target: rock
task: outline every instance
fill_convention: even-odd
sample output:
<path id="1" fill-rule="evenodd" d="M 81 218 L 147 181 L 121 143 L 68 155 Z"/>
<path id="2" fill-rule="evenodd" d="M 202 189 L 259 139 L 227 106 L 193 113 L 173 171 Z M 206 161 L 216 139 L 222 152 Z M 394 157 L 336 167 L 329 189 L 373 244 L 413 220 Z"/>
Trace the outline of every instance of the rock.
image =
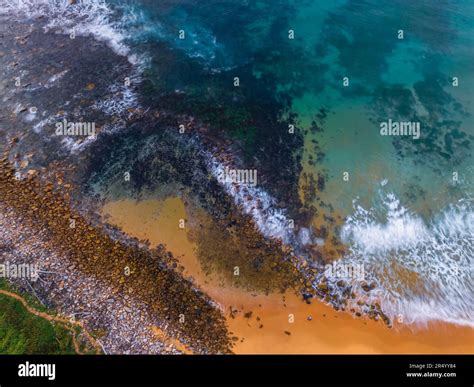
<path id="1" fill-rule="evenodd" d="M 344 280 L 340 280 L 337 282 L 337 286 L 342 288 L 343 287 L 346 285 Z"/>
<path id="2" fill-rule="evenodd" d="M 362 289 L 367 292 L 368 292 L 375 288 L 375 284 L 373 283 L 370 284 L 370 285 L 365 282 L 364 281 L 361 285 Z"/>
<path id="3" fill-rule="evenodd" d="M 318 286 L 318 290 L 319 288 L 322 292 L 326 293 L 328 292 L 328 288 L 327 283 L 319 283 Z"/>

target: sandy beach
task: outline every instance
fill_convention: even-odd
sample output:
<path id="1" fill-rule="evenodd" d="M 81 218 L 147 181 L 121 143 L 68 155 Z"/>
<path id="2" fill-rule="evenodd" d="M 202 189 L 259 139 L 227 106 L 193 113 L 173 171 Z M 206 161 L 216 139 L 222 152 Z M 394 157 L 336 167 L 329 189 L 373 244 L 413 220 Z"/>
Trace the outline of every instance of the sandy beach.
<path id="1" fill-rule="evenodd" d="M 375 322 L 366 318 L 355 318 L 347 312 L 337 312 L 332 308 L 317 300 L 313 300 L 311 304 L 306 303 L 290 291 L 285 294 L 259 294 L 225 284 L 223 280 L 214 275 L 206 275 L 201 269 L 192 238 L 192 229 L 179 228 L 179 219 L 187 219 L 189 212 L 179 197 L 162 200 L 123 200 L 106 203 L 102 213 L 109 223 L 119 226 L 125 233 L 143 240 L 148 239 L 152 246 L 163 244 L 178 257 L 180 263 L 185 269 L 184 274 L 193 278 L 196 284 L 221 306 L 225 313 L 229 330 L 234 338 L 234 353 L 343 354 L 375 354 L 470 353 L 474 345 L 474 331 L 470 328 L 439 322 L 435 322 L 423 327 L 410 325 L 396 324 L 393 329 L 388 328 L 381 322 Z"/>

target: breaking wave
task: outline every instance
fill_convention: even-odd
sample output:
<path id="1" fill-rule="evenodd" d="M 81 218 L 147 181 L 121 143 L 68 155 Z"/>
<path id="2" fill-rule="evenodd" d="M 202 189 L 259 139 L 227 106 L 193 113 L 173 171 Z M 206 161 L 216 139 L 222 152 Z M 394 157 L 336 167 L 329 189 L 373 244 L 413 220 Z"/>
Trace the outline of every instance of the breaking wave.
<path id="1" fill-rule="evenodd" d="M 251 215 L 260 232 L 266 237 L 281 239 L 283 243 L 290 244 L 294 239 L 294 234 L 292 230 L 289 226 L 289 220 L 286 215 L 286 211 L 275 207 L 275 199 L 261 188 L 237 184 L 230 181 L 222 181 L 219 177 L 223 173 L 225 166 L 208 153 L 209 167 L 212 174 L 222 185 L 226 192 L 233 198 L 236 205 L 241 208 L 245 214 Z"/>
<path id="2" fill-rule="evenodd" d="M 392 318 L 411 323 L 425 323 L 430 320 L 441 320 L 466 325 L 474 326 L 474 288 L 472 282 L 474 275 L 474 214 L 470 200 L 463 200 L 449 206 L 440 213 L 427 221 L 403 206 L 394 194 L 388 194 L 382 201 L 381 205 L 367 210 L 354 203 L 354 214 L 348 218 L 341 234 L 342 240 L 350 246 L 350 253 L 343 258 L 343 262 L 363 264 L 366 272 L 371 273 L 372 279 L 379 285 L 371 293 L 369 298 L 375 301 L 380 300 L 384 309 Z"/>
<path id="3" fill-rule="evenodd" d="M 474 212 L 468 199 L 451 205 L 428 222 L 402 205 L 394 194 L 388 194 L 381 201 L 381 205 L 376 208 L 365 209 L 354 202 L 354 213 L 346 221 L 341 233 L 342 241 L 349 246 L 348 252 L 339 262 L 350 265 L 362 265 L 366 274 L 364 281 L 355 278 L 351 285 L 357 294 L 366 294 L 362 289 L 362 284 L 367 281 L 374 282 L 377 286 L 366 297 L 368 302 L 380 302 L 384 311 L 393 321 L 422 324 L 432 320 L 439 320 L 464 325 L 474 326 L 474 288 L 472 282 L 474 275 Z M 315 238 L 311 229 L 302 228 L 298 233 L 288 227 L 289 221 L 286 210 L 275 207 L 275 199 L 261 188 L 241 185 L 227 181 L 220 181 L 222 186 L 244 213 L 252 216 L 260 232 L 267 237 L 280 239 L 297 250 L 307 243 L 314 243 Z M 225 166 L 209 155 L 211 173 L 217 180 Z"/>
<path id="4" fill-rule="evenodd" d="M 43 17 L 46 19 L 45 29 L 56 29 L 66 34 L 74 33 L 79 36 L 92 36 L 97 40 L 106 42 L 118 55 L 127 56 L 132 64 L 138 63 L 138 58 L 132 54 L 130 49 L 125 42 L 127 37 L 119 19 L 117 19 L 113 11 L 104 0 L 85 0 L 77 1 L 71 4 L 68 0 L 0 0 L 0 14 L 12 14 L 18 17 L 28 19 Z"/>
<path id="5" fill-rule="evenodd" d="M 474 213 L 470 200 L 461 201 L 451 205 L 428 221 L 402 205 L 394 194 L 387 194 L 378 206 L 366 210 L 354 202 L 354 213 L 347 220 L 340 236 L 348 246 L 349 251 L 342 261 L 348 263 L 364 265 L 365 271 L 378 286 L 367 296 L 375 301 L 380 301 L 384 310 L 392 319 L 403 315 L 404 322 L 423 323 L 433 319 L 474 326 L 474 288 L 472 283 L 474 258 Z M 138 69 L 146 59 L 132 51 L 126 42 L 130 38 L 124 27 L 133 25 L 133 21 L 145 29 L 146 33 L 166 34 L 157 27 L 150 32 L 151 24 L 142 25 L 143 19 L 131 13 L 118 15 L 104 0 L 82 0 L 72 4 L 67 0 L 0 0 L 0 14 L 13 14 L 26 19 L 45 17 L 45 28 L 59 31 L 63 33 L 90 36 L 105 42 L 119 55 L 125 56 Z M 277 207 L 275 199 L 260 187 L 244 186 L 225 181 L 221 183 L 225 191 L 244 212 L 252 217 L 261 233 L 268 238 L 277 238 L 294 247 L 314 243 L 316 239 L 311 229 L 301 228 L 297 234 L 290 226 L 286 210 Z M 210 62 L 214 60 L 220 48 L 215 39 L 208 39 L 205 45 L 196 38 L 202 30 L 196 27 L 196 31 L 189 31 L 190 41 L 180 42 L 178 46 L 192 57 L 200 57 Z M 121 114 L 127 107 L 136 106 L 135 95 L 127 89 L 112 85 L 110 92 L 117 98 L 106 98 L 97 102 L 96 107 L 111 115 Z M 225 166 L 210 154 L 209 168 L 213 176 L 217 178 Z M 78 151 L 94 139 L 77 144 L 68 139 L 66 146 L 74 151 Z M 43 120 L 33 128 L 38 133 L 47 122 Z M 50 80 L 51 85 L 58 81 L 62 74 Z"/>
<path id="6" fill-rule="evenodd" d="M 124 9 L 117 10 L 110 8 L 107 2 L 103 0 L 80 0 L 72 3 L 68 0 L 0 0 L 0 15 L 13 15 L 17 18 L 25 20 L 43 18 L 45 30 L 71 35 L 73 33 L 77 36 L 90 36 L 99 41 L 106 43 L 117 55 L 125 56 L 132 65 L 133 71 L 128 75 L 131 83 L 136 84 L 140 82 L 143 69 L 149 64 L 146 55 L 133 52 L 126 42 L 130 38 L 130 34 L 126 32 L 126 26 L 130 17 Z M 94 108 L 101 111 L 110 116 L 119 116 L 128 115 L 129 109 L 139 107 L 138 97 L 135 91 L 121 84 L 114 84 L 109 87 L 108 94 L 94 104 Z M 89 138 L 78 141 L 72 138 L 65 138 L 62 143 L 65 148 L 73 152 L 81 151 L 96 138 Z M 52 76 L 43 87 L 47 89 L 56 85 L 68 70 Z M 46 123 L 52 123 L 52 118 L 43 120 L 35 125 L 33 129 L 38 133 Z M 120 125 L 114 125 L 113 131 L 118 131 Z M 104 133 L 112 130 L 105 130 Z"/>

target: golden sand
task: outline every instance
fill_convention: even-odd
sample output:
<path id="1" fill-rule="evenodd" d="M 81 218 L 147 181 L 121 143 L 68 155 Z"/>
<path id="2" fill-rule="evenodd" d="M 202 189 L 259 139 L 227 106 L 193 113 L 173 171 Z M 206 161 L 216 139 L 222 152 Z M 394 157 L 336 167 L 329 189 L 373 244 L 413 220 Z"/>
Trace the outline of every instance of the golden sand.
<path id="1" fill-rule="evenodd" d="M 264 295 L 250 292 L 224 284 L 222 280 L 203 273 L 196 255 L 196 247 L 188 236 L 189 228 L 179 229 L 180 219 L 186 219 L 187 215 L 185 206 L 182 200 L 176 197 L 163 200 L 145 200 L 141 201 L 125 200 L 107 203 L 102 210 L 109 223 L 119 226 L 127 233 L 140 239 L 148 239 L 152 246 L 163 244 L 176 256 L 185 268 L 185 274 L 192 277 L 197 285 L 219 304 L 224 309 L 231 336 L 238 338 L 233 349 L 235 353 L 282 353 L 301 354 L 305 353 L 326 354 L 359 353 L 367 354 L 386 353 L 471 353 L 474 346 L 474 329 L 440 322 L 431 323 L 426 327 L 417 327 L 399 324 L 393 329 L 389 329 L 382 323 L 363 318 L 355 318 L 347 312 L 335 312 L 333 308 L 314 300 L 309 306 L 293 293 Z"/>

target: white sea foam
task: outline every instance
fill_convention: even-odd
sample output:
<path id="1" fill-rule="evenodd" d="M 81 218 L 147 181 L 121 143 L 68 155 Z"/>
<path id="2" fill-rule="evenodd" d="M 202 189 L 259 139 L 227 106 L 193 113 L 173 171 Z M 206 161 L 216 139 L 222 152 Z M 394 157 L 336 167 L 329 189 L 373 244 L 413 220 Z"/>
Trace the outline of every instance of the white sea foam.
<path id="1" fill-rule="evenodd" d="M 54 86 L 57 81 L 64 77 L 64 75 L 68 73 L 69 71 L 70 70 L 66 69 L 50 77 L 47 82 L 44 86 L 45 88 L 49 88 Z"/>
<path id="2" fill-rule="evenodd" d="M 34 19 L 40 17 L 44 18 L 46 29 L 70 35 L 73 31 L 76 36 L 90 36 L 99 41 L 104 41 L 116 54 L 127 57 L 129 62 L 133 65 L 133 72 L 128 74 L 131 84 L 135 84 L 141 81 L 141 72 L 148 62 L 146 56 L 132 52 L 129 46 L 125 43 L 129 36 L 125 27 L 130 15 L 122 8 L 120 16 L 110 8 L 107 2 L 103 0 L 80 0 L 71 5 L 68 0 L 0 0 L 0 14 L 9 14 L 21 19 Z M 121 84 L 110 85 L 108 95 L 95 103 L 94 107 L 109 115 L 119 115 L 126 114 L 129 108 L 139 107 L 137 95 L 131 88 Z M 95 139 L 78 140 L 66 137 L 63 141 L 64 147 L 74 152 L 82 150 Z M 48 88 L 54 86 L 70 70 L 66 70 L 52 76 L 43 87 Z M 39 132 L 46 123 L 44 120 L 34 126 L 34 130 Z"/>
<path id="3" fill-rule="evenodd" d="M 377 253 L 389 250 L 405 249 L 423 243 L 428 230 L 422 220 L 411 215 L 407 209 L 400 205 L 399 201 L 393 194 L 389 194 L 386 200 L 383 201 L 384 207 L 388 211 L 386 215 L 387 223 L 381 224 L 376 222 L 371 211 L 366 210 L 355 203 L 356 214 L 348 219 L 348 226 L 343 229 L 343 238 L 347 240 L 351 240 L 358 249 L 365 253 Z"/>
<path id="4" fill-rule="evenodd" d="M 112 49 L 119 55 L 128 56 L 130 53 L 130 48 L 124 43 L 127 37 L 119 21 L 114 20 L 113 12 L 104 0 L 80 0 L 71 5 L 68 0 L 0 0 L 0 14 L 13 14 L 19 17 L 30 19 L 33 18 L 43 17 L 47 20 L 46 28 L 57 29 L 66 34 L 70 34 L 73 32 L 77 35 L 92 36 L 98 40 L 107 42 Z"/>
<path id="5" fill-rule="evenodd" d="M 406 322 L 425 322 L 431 320 L 441 320 L 474 326 L 473 268 L 474 246 L 474 214 L 469 202 L 458 202 L 427 222 L 413 212 L 404 207 L 394 195 L 390 193 L 378 208 L 365 209 L 355 204 L 354 214 L 347 220 L 341 235 L 350 248 L 350 252 L 341 260 L 346 263 L 363 264 L 366 271 L 379 286 L 370 293 L 371 298 L 382 301 L 384 311 L 393 318 L 401 314 Z M 126 43 L 127 37 L 122 24 L 130 21 L 131 16 L 127 14 L 127 19 L 117 20 L 106 2 L 102 0 L 81 0 L 71 6 L 67 0 L 0 0 L 0 14 L 12 13 L 25 18 L 45 17 L 47 28 L 59 30 L 61 33 L 92 36 L 98 40 L 107 42 L 117 54 L 126 56 L 133 65 L 139 65 L 142 59 L 131 51 Z M 284 243 L 297 245 L 325 241 L 316 240 L 310 230 L 302 230 L 298 235 L 290 228 L 286 210 L 276 207 L 276 200 L 260 187 L 242 186 L 229 182 L 222 182 L 224 189 L 247 214 L 252 216 L 260 232 L 267 237 L 280 238 Z M 133 101 L 134 96 L 125 91 L 120 93 L 117 98 L 104 99 L 96 105 L 113 115 Z M 192 56 L 215 59 L 216 41 L 210 40 L 212 46 L 201 48 L 199 42 L 194 39 L 194 47 L 182 47 Z M 415 274 L 418 279 L 416 286 L 397 277 L 400 273 L 394 272 L 394 266 Z M 210 171 L 217 178 L 225 166 L 210 154 Z M 65 138 L 68 148 L 75 152 L 89 143 L 93 138 L 77 143 L 69 138 Z"/>
<path id="6" fill-rule="evenodd" d="M 378 209 L 365 209 L 354 202 L 354 214 L 348 218 L 341 235 L 344 241 L 349 247 L 349 253 L 339 262 L 352 265 L 363 265 L 368 281 L 375 282 L 378 286 L 368 294 L 368 301 L 381 301 L 384 312 L 393 319 L 399 319 L 401 315 L 405 323 L 425 323 L 431 320 L 440 320 L 474 327 L 474 288 L 472 282 L 474 275 L 474 213 L 468 201 L 462 201 L 451 206 L 427 223 L 415 213 L 405 208 L 394 194 L 387 194 Z M 304 229 L 295 235 L 294 230 L 288 227 L 289 220 L 285 209 L 276 208 L 274 199 L 261 188 L 241 185 L 220 181 L 225 190 L 242 209 L 244 213 L 252 216 L 260 232 L 267 237 L 279 238 L 286 244 L 290 244 L 296 247 L 306 244 L 318 242 L 310 230 Z M 213 157 L 209 155 L 211 172 L 217 179 L 225 166 Z M 414 273 L 416 281 L 407 281 L 400 277 L 404 273 Z M 358 290 L 363 294 L 360 281 L 354 278 L 354 290 Z"/>
<path id="7" fill-rule="evenodd" d="M 469 201 L 465 200 L 449 206 L 438 215 L 427 221 L 403 206 L 394 194 L 388 194 L 379 207 L 366 210 L 355 203 L 353 216 L 349 217 L 342 231 L 342 238 L 350 247 L 350 253 L 342 259 L 342 262 L 364 264 L 366 272 L 371 273 L 372 278 L 379 286 L 370 293 L 370 299 L 381 300 L 384 311 L 393 318 L 401 316 L 404 322 L 424 323 L 430 320 L 441 320 L 466 325 L 474 326 L 474 289 L 472 281 L 474 277 L 474 213 Z"/>
<path id="8" fill-rule="evenodd" d="M 189 57 L 200 61 L 209 71 L 218 72 L 229 70 L 236 66 L 232 57 L 232 53 L 227 50 L 224 44 L 220 43 L 212 31 L 186 12 L 182 10 L 172 15 L 167 15 L 167 20 L 165 21 L 147 11 L 138 3 L 129 2 L 116 5 L 121 10 L 123 15 L 121 21 L 122 25 L 125 25 L 133 39 L 139 41 L 159 41 L 166 42 L 170 47 L 180 50 Z M 179 37 L 179 33 L 183 27 L 184 36 L 181 40 Z M 218 56 L 219 60 L 215 61 Z"/>
<path id="9" fill-rule="evenodd" d="M 133 109 L 139 107 L 138 99 L 136 93 L 129 88 L 123 85 L 112 85 L 109 89 L 109 96 L 96 102 L 94 105 L 95 108 L 102 111 L 107 114 L 111 116 L 124 114 L 128 109 Z"/>
<path id="10" fill-rule="evenodd" d="M 210 170 L 215 178 L 221 183 L 227 193 L 233 198 L 236 205 L 242 208 L 245 214 L 251 215 L 261 233 L 266 237 L 277 238 L 281 239 L 283 243 L 289 244 L 294 238 L 294 232 L 289 226 L 289 220 L 284 209 L 275 208 L 275 199 L 264 190 L 259 187 L 255 187 L 248 185 L 242 185 L 218 178 L 222 176 L 225 166 L 209 153 L 208 157 Z"/>

